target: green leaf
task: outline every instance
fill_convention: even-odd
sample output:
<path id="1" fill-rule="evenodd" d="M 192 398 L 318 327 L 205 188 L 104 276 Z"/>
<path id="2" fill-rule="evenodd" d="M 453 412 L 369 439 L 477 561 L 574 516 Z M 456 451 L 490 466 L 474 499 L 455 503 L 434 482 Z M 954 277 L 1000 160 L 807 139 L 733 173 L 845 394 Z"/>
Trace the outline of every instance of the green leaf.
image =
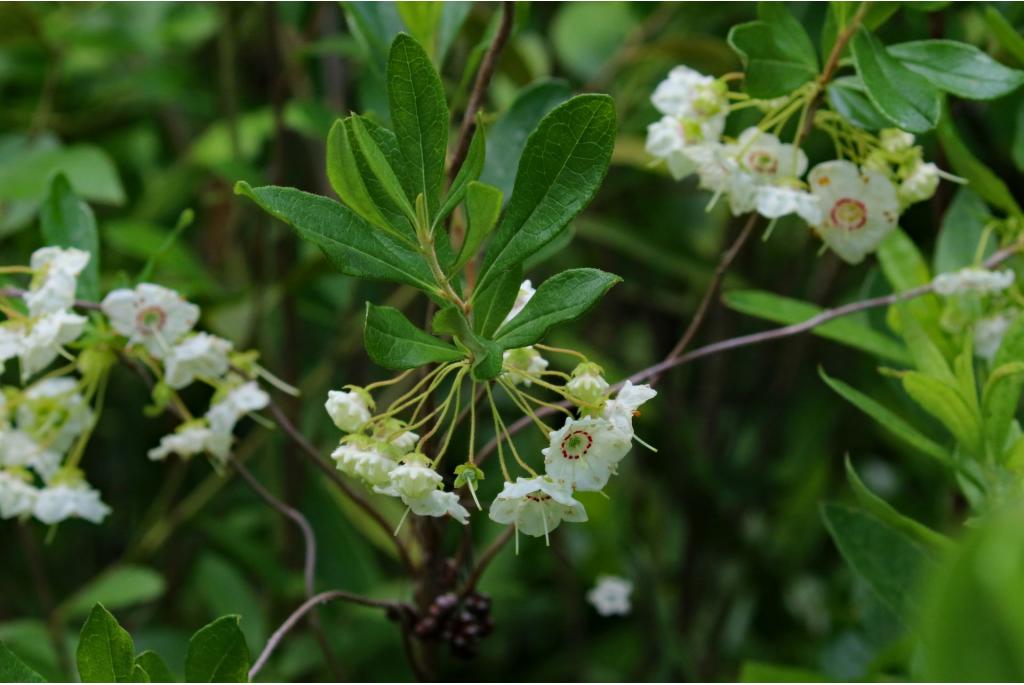
<path id="1" fill-rule="evenodd" d="M 399 15 L 412 36 L 420 44 L 425 47 L 432 60 L 436 58 L 436 34 L 443 7 L 451 3 L 435 2 L 417 2 L 401 1 L 395 3 Z"/>
<path id="2" fill-rule="evenodd" d="M 920 576 L 935 566 L 924 546 L 865 511 L 834 503 L 825 503 L 822 507 L 822 517 L 828 531 L 843 557 L 852 569 L 865 580 L 881 602 L 906 624 L 911 625 L 920 608 L 916 593 Z"/>
<path id="3" fill-rule="evenodd" d="M 895 530 L 926 546 L 935 553 L 949 552 L 953 545 L 950 539 L 915 520 L 899 512 L 887 502 L 869 490 L 860 478 L 853 467 L 848 454 L 845 460 L 845 468 L 848 481 L 858 501 L 866 511 Z"/>
<path id="4" fill-rule="evenodd" d="M 132 637 L 101 604 L 96 604 L 82 627 L 77 652 L 77 661 L 78 671 L 82 682 L 131 682 L 131 676 L 134 663 L 134 647 Z"/>
<path id="5" fill-rule="evenodd" d="M 901 375 L 903 387 L 913 400 L 945 426 L 961 445 L 971 454 L 977 457 L 982 454 L 982 432 L 980 418 L 963 397 L 956 386 L 918 372 L 908 371 Z"/>
<path id="6" fill-rule="evenodd" d="M 786 95 L 818 76 L 818 60 L 812 44 L 804 29 L 783 6 L 771 8 L 769 3 L 760 3 L 765 9 L 762 19 L 734 26 L 728 34 L 728 43 L 742 58 L 746 66 L 745 89 L 751 96 L 759 98 L 772 98 Z"/>
<path id="7" fill-rule="evenodd" d="M 60 613 L 69 618 L 75 618 L 87 614 L 96 603 L 116 610 L 155 600 L 163 594 L 165 587 L 163 577 L 154 570 L 140 566 L 127 564 L 114 567 L 93 579 L 60 605 Z"/>
<path id="8" fill-rule="evenodd" d="M 250 655 L 244 636 L 239 627 L 239 616 L 223 616 L 194 633 L 189 642 L 185 668 L 186 682 L 248 682 L 248 672 L 250 665 Z"/>
<path id="9" fill-rule="evenodd" d="M 536 292 L 523 309 L 513 318 L 498 329 L 495 340 L 506 349 L 510 349 L 528 346 L 542 339 L 551 327 L 577 318 L 587 311 L 614 285 L 621 282 L 621 277 L 589 267 L 564 271 L 548 279 L 537 288 Z"/>
<path id="10" fill-rule="evenodd" d="M 910 363 L 910 355 L 899 341 L 870 327 L 856 317 L 842 317 L 816 327 L 811 331 L 817 335 L 864 351 L 890 361 L 902 364 Z M 816 305 L 764 291 L 744 290 L 734 290 L 724 294 L 723 299 L 727 306 L 742 313 L 787 325 L 804 322 L 820 313 L 824 310 Z"/>
<path id="11" fill-rule="evenodd" d="M 985 8 L 985 19 L 992 34 L 1003 47 L 1014 56 L 1018 63 L 1024 64 L 1024 38 L 995 7 L 990 6 Z"/>
<path id="12" fill-rule="evenodd" d="M 453 181 L 445 199 L 433 222 L 433 226 L 437 227 L 458 205 L 466 195 L 469 185 L 478 179 L 485 163 L 485 155 L 486 145 L 484 129 L 482 122 L 478 121 L 468 149 L 466 158 Z"/>
<path id="13" fill-rule="evenodd" d="M 842 397 L 879 423 L 896 437 L 920 452 L 935 459 L 944 464 L 950 464 L 950 456 L 942 446 L 922 434 L 905 420 L 880 403 L 844 382 L 827 375 L 823 369 L 818 370 L 825 383 Z"/>
<path id="14" fill-rule="evenodd" d="M 77 287 L 77 295 L 82 299 L 97 301 L 100 293 L 99 276 L 100 248 L 95 218 L 90 207 L 75 195 L 67 178 L 62 172 L 54 177 L 40 211 L 40 218 L 43 238 L 48 244 L 63 247 L 74 247 L 88 252 L 92 257 L 79 277 Z"/>
<path id="15" fill-rule="evenodd" d="M 1024 360 L 1024 317 L 1017 317 L 1009 327 L 1003 337 L 992 363 L 993 371 L 990 375 L 983 393 L 983 418 L 987 441 L 996 457 L 1002 457 L 1011 423 L 1015 415 L 1024 385 L 1024 378 L 1018 371 L 1017 365 Z"/>
<path id="16" fill-rule="evenodd" d="M 512 193 L 516 170 L 529 134 L 535 129 L 546 114 L 571 97 L 572 91 L 567 82 L 560 80 L 542 80 L 534 83 L 521 90 L 509 108 L 488 130 L 485 165 L 480 180 L 499 188 L 506 198 Z"/>
<path id="17" fill-rule="evenodd" d="M 7 683 L 39 683 L 46 682 L 44 678 L 25 664 L 2 642 L 0 642 L 0 682 Z"/>
<path id="18" fill-rule="evenodd" d="M 591 81 L 599 76 L 628 38 L 638 21 L 633 2 L 613 1 L 597 3 L 579 2 L 559 3 L 557 13 L 550 25 L 550 40 L 559 63 L 565 70 L 583 81 Z"/>
<path id="19" fill-rule="evenodd" d="M 474 257 L 483 241 L 490 233 L 496 224 L 501 211 L 502 201 L 502 194 L 499 189 L 473 180 L 467 185 L 466 200 L 467 229 L 457 259 L 449 271 L 456 274 L 468 261 Z"/>
<path id="20" fill-rule="evenodd" d="M 962 187 L 957 190 L 949 207 L 944 214 L 936 243 L 933 259 L 933 270 L 935 274 L 955 271 L 973 264 L 986 226 L 994 217 L 978 194 L 966 187 Z M 997 241 L 991 237 L 981 257 L 986 258 L 995 251 Z"/>
<path id="21" fill-rule="evenodd" d="M 921 75 L 939 89 L 963 98 L 979 100 L 989 100 L 1001 97 L 1017 89 L 1024 81 L 1024 72 L 1004 66 L 974 46 L 953 40 L 919 40 L 887 46 L 889 52 L 911 70 Z"/>
<path id="22" fill-rule="evenodd" d="M 948 107 L 937 129 L 937 135 L 954 171 L 968 180 L 970 188 L 976 192 L 991 204 L 1010 214 L 1018 216 L 1022 214 L 1021 208 L 1003 180 L 975 156 L 963 141 L 956 129 Z"/>
<path id="23" fill-rule="evenodd" d="M 150 676 L 142 666 L 137 663 L 133 665 L 129 682 L 136 683 L 147 683 L 152 682 Z"/>
<path id="24" fill-rule="evenodd" d="M 470 351 L 473 361 L 471 369 L 474 379 L 483 381 L 491 380 L 499 376 L 502 368 L 503 360 L 503 348 L 495 342 L 481 337 L 474 332 L 462 312 L 452 305 L 436 313 L 431 325 L 435 332 L 451 334 L 457 337 Z"/>
<path id="25" fill-rule="evenodd" d="M 476 294 L 482 293 L 499 275 L 518 265 L 556 237 L 564 226 L 587 205 L 597 190 L 607 170 L 615 140 L 616 119 L 612 99 L 605 95 L 588 94 L 574 97 L 548 114 L 529 138 L 519 163 L 514 190 L 503 220 L 494 236 L 481 269 Z"/>
<path id="26" fill-rule="evenodd" d="M 397 206 L 410 222 L 416 222 L 415 212 L 408 196 L 396 172 L 380 147 L 368 131 L 362 118 L 356 116 L 350 118 L 352 131 L 359 151 L 365 160 L 373 177 L 384 191 L 388 199 Z"/>
<path id="27" fill-rule="evenodd" d="M 301 238 L 319 247 L 333 266 L 341 272 L 351 276 L 393 281 L 410 285 L 434 295 L 440 292 L 427 263 L 413 246 L 375 229 L 348 208 L 327 198 L 286 187 L 268 186 L 253 188 L 243 181 L 235 185 L 236 194 L 247 196 L 269 213 L 293 227 Z"/>
<path id="28" fill-rule="evenodd" d="M 327 175 L 333 189 L 340 199 L 350 208 L 368 222 L 382 228 L 388 228 L 389 224 L 370 195 L 359 168 L 354 147 L 351 143 L 346 120 L 338 119 L 329 131 L 327 142 Z"/>
<path id="29" fill-rule="evenodd" d="M 900 128 L 915 133 L 924 133 L 934 128 L 938 122 L 941 110 L 941 97 L 939 91 L 921 76 L 910 70 L 888 52 L 884 45 L 869 31 L 862 29 L 852 39 L 851 48 L 855 65 L 864 83 L 869 98 L 878 110 Z"/>
<path id="30" fill-rule="evenodd" d="M 397 308 L 378 306 L 367 303 L 364 337 L 365 347 L 371 359 L 377 364 L 386 368 L 400 370 L 414 368 L 430 363 L 456 361 L 465 358 L 465 354 L 453 346 L 428 334 L 413 324 Z"/>
<path id="31" fill-rule="evenodd" d="M 504 273 L 484 292 L 474 294 L 473 321 L 473 329 L 476 333 L 485 338 L 490 338 L 502 323 L 513 307 L 522 283 L 522 273 L 520 268 L 516 267 Z"/>
<path id="32" fill-rule="evenodd" d="M 174 676 L 162 658 L 156 653 L 151 650 L 145 650 L 137 656 L 135 661 L 136 665 L 142 667 L 148 675 L 151 682 L 164 683 L 171 683 L 175 682 Z"/>
<path id="33" fill-rule="evenodd" d="M 833 80 L 826 88 L 826 93 L 832 108 L 854 125 L 870 131 L 875 131 L 892 126 L 891 122 L 874 106 L 868 97 L 862 80 L 856 76 L 845 76 Z"/>
<path id="34" fill-rule="evenodd" d="M 903 292 L 929 283 L 932 277 L 926 261 L 913 241 L 901 229 L 896 228 L 878 245 L 877 256 L 884 276 L 895 292 Z M 902 303 L 900 309 L 891 308 L 892 312 L 908 311 L 928 333 L 933 343 L 939 345 L 943 352 L 951 352 L 943 347 L 943 339 L 939 323 L 941 312 L 941 305 L 936 295 L 929 293 Z"/>
<path id="35" fill-rule="evenodd" d="M 449 114 L 443 85 L 427 54 L 416 40 L 405 34 L 399 34 L 392 43 L 387 64 L 387 85 L 392 124 L 400 150 L 414 178 L 413 187 L 408 189 L 412 198 L 421 193 L 425 196 L 429 216 L 433 217 L 437 211 L 444 174 L 449 122 Z"/>
<path id="36" fill-rule="evenodd" d="M 925 374 L 951 385 L 955 385 L 957 380 L 945 357 L 931 339 L 917 320 L 913 316 L 904 314 L 900 316 L 902 334 L 913 359 L 915 368 Z M 901 312 L 907 312 L 906 303 L 900 303 Z"/>
<path id="37" fill-rule="evenodd" d="M 770 682 L 789 683 L 803 682 L 812 683 L 821 683 L 829 679 L 822 673 L 792 666 L 774 664 L 758 661 L 744 661 L 740 669 L 739 682 L 748 683 L 766 683 Z"/>
<path id="38" fill-rule="evenodd" d="M 0 163 L 0 200 L 41 200 L 48 192 L 52 178 L 59 174 L 66 175 L 75 194 L 88 201 L 116 205 L 124 204 L 125 196 L 116 167 L 108 155 L 97 147 L 86 145 L 77 145 L 68 148 L 38 146 L 26 149 L 23 154 L 16 154 Z"/>

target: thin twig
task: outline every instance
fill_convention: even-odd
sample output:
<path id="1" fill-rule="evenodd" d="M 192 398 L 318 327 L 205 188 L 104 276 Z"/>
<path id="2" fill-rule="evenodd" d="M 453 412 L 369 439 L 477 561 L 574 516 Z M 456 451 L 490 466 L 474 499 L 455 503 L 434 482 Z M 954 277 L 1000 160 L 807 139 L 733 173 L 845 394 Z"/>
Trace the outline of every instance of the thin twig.
<path id="1" fill-rule="evenodd" d="M 333 590 L 318 594 L 308 599 L 291 614 L 271 636 L 266 645 L 249 671 L 249 680 L 252 681 L 266 663 L 284 637 L 305 614 L 313 608 L 324 603 L 336 600 L 342 600 L 363 606 L 394 611 L 402 609 L 402 605 L 394 602 L 373 599 L 338 590 Z"/>
<path id="2" fill-rule="evenodd" d="M 454 179 L 466 156 L 475 126 L 475 119 L 497 64 L 498 59 L 511 33 L 515 15 L 515 2 L 506 0 L 502 5 L 502 14 L 499 26 L 491 43 L 483 58 L 464 112 L 460 127 L 458 140 L 448 170 L 449 178 Z"/>

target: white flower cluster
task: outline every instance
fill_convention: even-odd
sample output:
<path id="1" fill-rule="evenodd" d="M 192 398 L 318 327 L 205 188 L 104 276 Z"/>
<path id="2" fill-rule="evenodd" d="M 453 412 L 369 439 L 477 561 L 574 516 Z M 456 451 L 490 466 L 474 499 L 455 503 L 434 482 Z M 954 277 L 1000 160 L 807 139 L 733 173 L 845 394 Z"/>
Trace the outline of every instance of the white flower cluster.
<path id="1" fill-rule="evenodd" d="M 1012 270 L 994 271 L 982 268 L 968 267 L 955 272 L 938 274 L 933 280 L 933 287 L 935 292 L 944 296 L 960 295 L 969 293 L 982 294 L 988 294 L 1001 292 L 1009 288 L 1015 280 L 1015 275 Z"/>
<path id="2" fill-rule="evenodd" d="M 832 160 L 817 165 L 806 175 L 809 159 L 798 146 L 781 142 L 777 136 L 759 127 L 746 128 L 734 142 L 722 138 L 728 109 L 725 84 L 682 66 L 674 68 L 652 95 L 652 103 L 665 116 L 648 127 L 647 152 L 665 162 L 672 176 L 678 180 L 696 172 L 700 187 L 714 192 L 715 201 L 724 196 L 734 216 L 755 211 L 772 221 L 793 214 L 803 219 L 839 257 L 851 264 L 859 263 L 895 228 L 902 208 L 932 196 L 942 173 L 935 165 L 922 162 L 920 147 L 913 147 L 914 137 L 901 131 L 882 132 L 875 149 L 860 166 L 849 160 Z"/>

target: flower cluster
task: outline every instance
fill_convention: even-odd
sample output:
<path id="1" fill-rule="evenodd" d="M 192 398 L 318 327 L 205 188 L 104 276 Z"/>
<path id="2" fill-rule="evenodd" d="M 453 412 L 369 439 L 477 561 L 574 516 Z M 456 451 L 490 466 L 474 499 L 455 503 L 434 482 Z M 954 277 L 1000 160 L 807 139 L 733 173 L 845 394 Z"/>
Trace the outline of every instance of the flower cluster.
<path id="1" fill-rule="evenodd" d="M 494 423 L 496 449 L 505 483 L 489 508 L 490 518 L 533 537 L 547 536 L 563 522 L 586 522 L 587 515 L 575 492 L 602 491 L 635 441 L 632 419 L 640 406 L 657 394 L 648 386 L 626 382 L 614 397 L 600 367 L 584 359 L 570 374 L 549 369 L 541 350 L 580 356 L 577 352 L 539 345 L 506 351 L 502 375 L 478 390 L 478 381 L 471 382 L 470 435 L 476 435 L 476 400 L 487 397 Z M 407 374 L 366 387 L 349 386 L 329 392 L 325 408 L 335 425 L 345 433 L 333 455 L 339 469 L 379 494 L 400 498 L 410 512 L 420 516 L 450 516 L 465 525 L 470 515 L 455 491 L 445 489 L 445 478 L 437 468 L 448 449 L 462 403 L 462 385 L 469 369 L 466 361 L 439 365 L 414 384 L 412 389 L 390 404 L 388 410 L 377 414 L 371 390 L 405 380 Z M 549 443 L 541 452 L 546 470 L 541 475 L 522 458 L 494 402 L 492 385 L 502 388 L 514 405 L 535 423 Z M 455 468 L 454 488 L 464 487 L 480 509 L 477 490 L 485 475 L 474 459 L 474 444 L 471 436 L 468 460 Z M 567 415 L 561 428 L 550 429 L 532 407 L 547 406 Z M 527 393 L 525 387 L 552 391 L 577 410 L 571 411 Z M 452 376 L 445 399 L 432 411 L 426 411 L 427 400 Z M 516 306 L 521 309 L 533 294 L 529 281 L 523 284 Z M 525 476 L 512 477 L 506 458 L 506 447 Z M 429 439 L 436 434 L 444 435 L 439 447 L 426 454 Z M 412 413 L 406 421 L 397 417 L 408 409 Z M 414 431 L 426 430 L 422 437 Z"/>
<path id="2" fill-rule="evenodd" d="M 914 145 L 914 136 L 896 129 L 883 130 L 877 135 L 855 128 L 834 112 L 822 109 L 813 118 L 813 124 L 832 137 L 841 158 L 821 163 L 808 170 L 808 158 L 799 145 L 806 127 L 809 108 L 818 91 L 806 87 L 778 100 L 760 101 L 728 90 L 726 83 L 679 65 L 656 87 L 651 100 L 664 117 L 648 126 L 647 152 L 665 163 L 672 176 L 678 180 L 696 173 L 700 187 L 714 193 L 712 205 L 724 197 L 733 215 L 755 212 L 772 221 L 794 214 L 805 221 L 831 250 L 850 264 L 860 263 L 896 226 L 901 211 L 909 205 L 932 197 L 941 177 L 960 180 L 923 161 L 921 148 Z M 729 112 L 754 105 L 766 112 L 760 124 L 744 129 L 735 140 L 723 135 Z M 779 136 L 799 111 L 793 143 L 782 142 Z"/>
<path id="3" fill-rule="evenodd" d="M 994 358 L 1008 329 L 1018 317 L 1020 312 L 1009 292 L 1015 285 L 1015 273 L 1010 269 L 995 271 L 978 267 L 966 267 L 957 271 L 939 274 L 932 281 L 933 291 L 944 298 L 945 304 L 941 321 L 945 329 L 955 334 L 965 331 L 972 332 L 974 355 L 989 361 Z"/>
<path id="4" fill-rule="evenodd" d="M 27 290 L 8 290 L 11 296 L 0 299 L 0 309 L 6 318 L 0 325 L 0 374 L 6 362 L 17 358 L 22 385 L 0 387 L 0 519 L 30 516 L 51 525 L 72 517 L 100 523 L 110 511 L 86 480 L 80 464 L 100 409 L 109 369 L 120 355 L 155 376 L 154 405 L 159 411 L 171 406 L 185 421 L 148 453 L 151 459 L 165 459 L 170 453 L 188 457 L 205 451 L 223 463 L 231 449 L 234 427 L 243 416 L 266 407 L 270 398 L 248 375 L 261 372 L 252 354 L 233 353 L 231 342 L 193 329 L 199 317 L 199 308 L 168 288 L 146 283 L 110 292 L 100 304 L 75 302 L 78 278 L 89 263 L 90 254 L 74 248 L 44 247 L 32 254 L 29 267 L 0 267 L 0 273 L 31 276 Z M 208 412 L 194 419 L 176 392 L 198 381 L 211 385 L 214 391 Z M 62 356 L 68 363 L 32 381 Z M 88 317 L 73 311 L 77 304 L 96 311 Z"/>

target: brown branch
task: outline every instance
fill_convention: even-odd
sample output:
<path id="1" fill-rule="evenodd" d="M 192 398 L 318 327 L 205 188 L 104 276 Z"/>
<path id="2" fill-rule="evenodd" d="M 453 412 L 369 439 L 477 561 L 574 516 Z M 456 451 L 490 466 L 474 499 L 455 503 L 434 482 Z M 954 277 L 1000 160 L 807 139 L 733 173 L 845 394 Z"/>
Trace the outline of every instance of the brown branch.
<path id="1" fill-rule="evenodd" d="M 482 104 L 485 93 L 493 75 L 499 57 L 511 33 L 515 15 L 515 2 L 506 0 L 502 5 L 502 14 L 499 26 L 491 43 L 481 62 L 460 126 L 459 137 L 448 170 L 449 178 L 454 179 L 466 156 L 475 126 L 475 117 Z"/>

